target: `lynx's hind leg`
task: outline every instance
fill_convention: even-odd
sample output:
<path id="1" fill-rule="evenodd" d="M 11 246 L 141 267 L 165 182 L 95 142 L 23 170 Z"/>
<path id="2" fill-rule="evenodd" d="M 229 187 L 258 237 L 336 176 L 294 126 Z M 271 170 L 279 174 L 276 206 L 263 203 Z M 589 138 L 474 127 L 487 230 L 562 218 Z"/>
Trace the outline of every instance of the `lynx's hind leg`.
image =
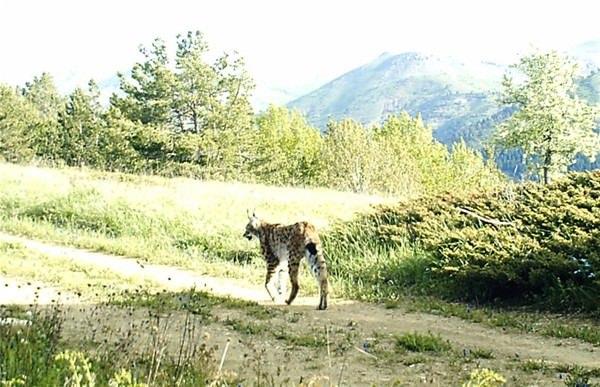
<path id="1" fill-rule="evenodd" d="M 277 294 L 276 298 L 278 303 L 284 302 L 283 301 L 287 292 L 287 276 L 286 272 L 288 269 L 288 265 L 287 261 L 282 261 L 276 269 L 276 288 Z"/>
<path id="2" fill-rule="evenodd" d="M 319 304 L 317 307 L 318 310 L 323 310 L 327 309 L 328 286 L 327 267 L 322 252 L 314 242 L 310 242 L 306 244 L 306 255 L 310 270 L 317 283 L 318 288 L 319 286 L 320 296 Z"/>
<path id="3" fill-rule="evenodd" d="M 289 297 L 285 302 L 289 305 L 293 302 L 297 295 L 299 290 L 298 274 L 299 270 L 299 261 L 295 262 L 289 264 L 289 275 L 292 288 Z"/>

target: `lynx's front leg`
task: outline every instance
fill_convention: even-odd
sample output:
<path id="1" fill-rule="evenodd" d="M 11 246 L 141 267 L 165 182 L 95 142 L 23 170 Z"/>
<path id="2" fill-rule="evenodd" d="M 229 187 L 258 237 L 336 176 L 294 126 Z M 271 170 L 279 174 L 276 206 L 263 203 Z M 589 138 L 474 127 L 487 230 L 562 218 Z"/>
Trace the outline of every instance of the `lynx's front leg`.
<path id="1" fill-rule="evenodd" d="M 273 302 L 275 302 L 275 298 L 273 295 L 274 292 L 271 292 L 270 286 L 271 284 L 271 280 L 276 268 L 278 267 L 278 262 L 273 256 L 273 259 L 268 259 L 267 262 L 267 271 L 265 281 L 265 288 L 266 290 Z"/>

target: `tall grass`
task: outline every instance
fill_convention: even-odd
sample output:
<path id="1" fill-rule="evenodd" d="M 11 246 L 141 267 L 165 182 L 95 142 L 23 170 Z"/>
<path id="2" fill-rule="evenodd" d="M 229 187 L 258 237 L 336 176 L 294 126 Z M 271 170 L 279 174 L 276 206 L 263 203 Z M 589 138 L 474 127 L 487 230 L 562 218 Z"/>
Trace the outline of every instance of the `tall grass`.
<path id="1" fill-rule="evenodd" d="M 0 324 L 0 383 L 13 381 L 14 385 L 19 385 L 18 380 L 22 380 L 24 385 L 38 386 L 47 385 L 59 385 L 60 370 L 53 366 L 55 355 L 59 352 L 58 345 L 62 328 L 62 320 L 59 309 L 55 306 L 47 313 L 33 313 L 30 325 L 18 326 Z M 13 314 L 0 306 L 0 318 L 9 317 Z"/>
<path id="2" fill-rule="evenodd" d="M 394 242 L 393 246 L 378 237 L 377 232 L 383 221 L 376 213 L 371 216 L 366 216 L 362 214 L 357 216 L 351 221 L 338 223 L 324 235 L 323 240 L 332 275 L 336 278 L 344 294 L 354 298 L 377 301 L 386 300 L 394 300 L 407 295 L 421 295 L 430 294 L 441 285 L 434 279 L 430 270 L 431 264 L 431 258 L 426 252 L 405 238 L 400 238 Z"/>

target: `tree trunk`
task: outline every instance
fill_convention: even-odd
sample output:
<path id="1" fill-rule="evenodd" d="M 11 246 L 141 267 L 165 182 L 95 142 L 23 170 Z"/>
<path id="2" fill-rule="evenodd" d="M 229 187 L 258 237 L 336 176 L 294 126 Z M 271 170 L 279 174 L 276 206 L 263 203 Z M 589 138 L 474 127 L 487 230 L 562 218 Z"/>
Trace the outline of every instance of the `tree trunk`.
<path id="1" fill-rule="evenodd" d="M 198 116 L 196 111 L 194 110 L 192 110 L 192 111 L 193 129 L 194 133 L 198 134 L 200 130 L 199 129 L 198 120 Z"/>
<path id="2" fill-rule="evenodd" d="M 544 159 L 543 170 L 543 180 L 544 184 L 548 184 L 549 182 L 549 170 L 551 165 L 552 159 L 552 151 L 548 150 L 545 155 Z"/>

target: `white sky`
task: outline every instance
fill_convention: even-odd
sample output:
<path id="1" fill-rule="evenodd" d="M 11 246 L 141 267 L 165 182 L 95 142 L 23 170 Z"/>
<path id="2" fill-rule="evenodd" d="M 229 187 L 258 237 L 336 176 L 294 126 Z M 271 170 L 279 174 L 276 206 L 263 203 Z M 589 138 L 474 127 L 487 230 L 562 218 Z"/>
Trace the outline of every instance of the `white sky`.
<path id="1" fill-rule="evenodd" d="M 59 81 L 84 82 L 91 78 L 100 81 L 128 68 L 140 58 L 137 49 L 140 44 L 148 44 L 156 37 L 162 37 L 172 48 L 177 33 L 199 29 L 205 34 L 211 48 L 218 52 L 237 50 L 246 60 L 248 68 L 260 88 L 300 89 L 317 85 L 371 60 L 384 51 L 397 52 L 415 50 L 444 55 L 466 56 L 508 62 L 532 47 L 566 49 L 588 40 L 600 39 L 600 25 L 598 19 L 600 4 L 592 0 L 539 1 L 529 0 L 482 1 L 430 0 L 407 1 L 381 0 L 346 1 L 338 0 L 295 0 L 133 1 L 129 0 L 65 1 L 0 0 L 0 83 L 21 84 L 43 71 L 48 71 Z"/>

